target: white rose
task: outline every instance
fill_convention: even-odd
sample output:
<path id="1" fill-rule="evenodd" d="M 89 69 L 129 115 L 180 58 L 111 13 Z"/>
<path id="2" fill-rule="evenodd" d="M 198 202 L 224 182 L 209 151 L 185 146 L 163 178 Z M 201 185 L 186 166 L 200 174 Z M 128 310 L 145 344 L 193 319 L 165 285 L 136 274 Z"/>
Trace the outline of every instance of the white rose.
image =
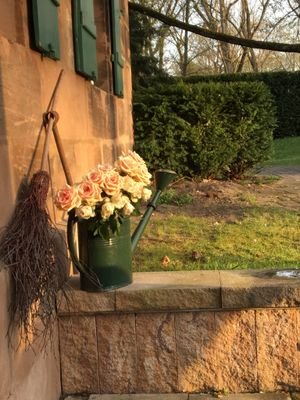
<path id="1" fill-rule="evenodd" d="M 106 202 L 102 205 L 101 210 L 101 217 L 104 219 L 108 219 L 114 212 L 115 206 L 110 202 Z"/>
<path id="2" fill-rule="evenodd" d="M 142 198 L 145 202 L 146 201 L 150 199 L 152 192 L 150 189 L 145 188 L 143 189 Z"/>
<path id="3" fill-rule="evenodd" d="M 128 216 L 131 215 L 135 208 L 134 207 L 130 202 L 127 202 L 124 207 L 123 210 L 123 212 L 124 216 Z"/>
<path id="4" fill-rule="evenodd" d="M 137 182 L 129 176 L 125 176 L 122 180 L 122 189 L 131 195 L 131 199 L 135 202 L 142 198 L 144 186 L 145 185 L 141 182 Z"/>
<path id="5" fill-rule="evenodd" d="M 127 196 L 119 194 L 120 195 L 112 196 L 111 198 L 111 202 L 114 206 L 115 208 L 120 209 L 124 207 L 125 205 L 129 200 L 129 198 Z"/>
<path id="6" fill-rule="evenodd" d="M 151 177 L 152 177 L 147 168 L 146 165 L 140 165 L 140 167 L 136 172 L 133 177 L 133 175 L 132 174 L 133 179 L 137 181 L 137 182 L 141 182 L 146 185 L 149 185 L 151 181 Z"/>
<path id="7" fill-rule="evenodd" d="M 93 208 L 91 206 L 85 205 L 86 206 L 82 206 L 76 209 L 76 215 L 80 218 L 84 219 L 88 219 L 92 217 L 95 217 L 95 212 Z"/>
<path id="8" fill-rule="evenodd" d="M 132 157 L 128 156 L 120 156 L 118 160 L 115 164 L 116 168 L 121 171 L 129 175 L 130 175 L 139 168 L 139 165 Z"/>
<path id="9" fill-rule="evenodd" d="M 128 193 L 132 193 L 132 192 L 134 189 L 136 183 L 130 176 L 126 175 L 127 176 L 122 177 L 121 184 L 122 182 L 122 189 L 128 192 Z"/>
<path id="10" fill-rule="evenodd" d="M 131 193 L 132 193 L 132 196 L 138 199 L 141 199 L 142 197 L 144 186 L 142 183 L 136 182 L 134 187 Z"/>

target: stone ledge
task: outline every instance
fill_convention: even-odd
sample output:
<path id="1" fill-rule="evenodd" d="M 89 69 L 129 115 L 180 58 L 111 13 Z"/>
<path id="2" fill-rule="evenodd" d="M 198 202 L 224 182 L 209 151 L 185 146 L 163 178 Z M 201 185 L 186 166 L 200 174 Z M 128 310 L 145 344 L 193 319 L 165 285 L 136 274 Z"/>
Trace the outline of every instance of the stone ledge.
<path id="1" fill-rule="evenodd" d="M 291 398 L 289 394 L 285 393 L 247 393 L 245 394 L 232 394 L 224 396 L 223 395 L 218 396 L 220 399 L 225 400 L 290 400 Z M 215 396 L 205 395 L 201 395 L 194 394 L 196 395 L 190 395 L 187 400 L 212 400 L 217 398 Z"/>
<path id="2" fill-rule="evenodd" d="M 70 281 L 70 285 L 74 290 L 70 291 L 70 301 L 61 298 L 59 302 L 59 315 L 65 315 L 86 313 L 90 314 L 118 312 L 133 312 L 179 310 L 224 309 L 277 308 L 298 307 L 300 303 L 300 278 L 287 278 L 277 277 L 272 270 L 239 270 L 235 271 L 193 271 L 133 273 L 133 284 L 120 289 L 106 292 L 94 293 L 79 291 L 79 277 L 73 277 Z"/>
<path id="3" fill-rule="evenodd" d="M 300 304 L 300 278 L 283 278 L 275 275 L 276 270 L 242 270 L 238 271 L 220 271 L 221 288 L 222 298 L 222 309 L 247 308 L 275 308 L 298 307 Z"/>
<path id="4" fill-rule="evenodd" d="M 79 276 L 74 276 L 69 279 L 66 294 L 67 292 L 67 297 L 59 294 L 57 303 L 58 305 L 58 311 L 60 315 L 68 314 L 93 314 L 101 312 L 115 312 L 115 291 L 105 292 L 99 292 L 93 293 L 87 292 L 80 290 L 79 280 Z"/>
<path id="5" fill-rule="evenodd" d="M 217 395 L 201 394 L 135 394 L 127 395 L 129 394 L 120 395 L 116 394 L 110 395 L 90 395 L 89 397 L 73 396 L 69 396 L 64 399 L 67 400 L 213 400 L 217 398 L 224 400 L 292 400 L 290 399 L 296 400 L 297 397 L 291 396 L 287 393 L 245 393 L 239 394 L 221 395 Z"/>
<path id="6" fill-rule="evenodd" d="M 88 400 L 188 400 L 188 394 L 177 394 L 173 393 L 175 394 L 142 394 L 120 395 L 91 395 Z"/>
<path id="7" fill-rule="evenodd" d="M 181 271 L 177 272 L 158 272 L 136 273 L 134 275 L 133 284 L 116 291 L 116 311 L 144 311 L 167 310 L 208 309 L 221 308 L 220 278 L 219 271 Z"/>

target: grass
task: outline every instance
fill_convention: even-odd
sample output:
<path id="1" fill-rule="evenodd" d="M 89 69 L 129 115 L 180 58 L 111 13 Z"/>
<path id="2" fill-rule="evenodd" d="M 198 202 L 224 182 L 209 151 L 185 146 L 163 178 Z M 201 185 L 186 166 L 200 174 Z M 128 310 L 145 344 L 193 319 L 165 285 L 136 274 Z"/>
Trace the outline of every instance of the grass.
<path id="1" fill-rule="evenodd" d="M 134 256 L 133 263 L 135 271 L 193 270 L 202 269 L 208 270 L 221 269 L 294 268 L 300 265 L 300 258 L 299 213 L 276 208 L 251 206 L 245 210 L 245 216 L 234 222 L 219 221 L 203 217 L 191 217 L 181 214 L 171 215 L 166 219 L 155 215 L 147 228 L 146 233 L 141 240 Z"/>
<path id="2" fill-rule="evenodd" d="M 274 154 L 271 160 L 267 161 L 264 165 L 269 166 L 293 166 L 300 165 L 300 137 L 287 137 L 289 138 L 278 139 L 274 140 Z"/>
<path id="3" fill-rule="evenodd" d="M 157 213 L 153 217 L 133 257 L 133 267 L 135 271 L 194 270 L 203 269 L 207 270 L 222 269 L 294 268 L 300 267 L 300 239 L 299 226 L 300 212 L 290 211 L 281 208 L 258 206 L 255 195 L 247 192 L 241 194 L 240 199 L 245 204 L 243 216 L 230 221 L 218 220 L 214 217 L 192 217 L 183 214 L 181 207 L 192 202 L 192 197 L 188 195 L 178 194 L 172 189 L 168 189 L 161 198 L 161 203 L 170 204 L 177 206 L 173 214 L 164 217 Z M 300 136 L 274 140 L 274 155 L 272 159 L 264 164 L 267 166 L 300 166 Z M 262 177 L 258 176 L 250 182 L 259 185 L 275 183 L 278 177 Z M 250 183 L 245 179 L 245 185 Z"/>
<path id="4" fill-rule="evenodd" d="M 159 204 L 170 204 L 178 206 L 186 205 L 187 204 L 191 204 L 193 200 L 193 197 L 189 194 L 178 194 L 175 189 L 169 188 L 163 193 L 162 194 L 159 200 Z"/>

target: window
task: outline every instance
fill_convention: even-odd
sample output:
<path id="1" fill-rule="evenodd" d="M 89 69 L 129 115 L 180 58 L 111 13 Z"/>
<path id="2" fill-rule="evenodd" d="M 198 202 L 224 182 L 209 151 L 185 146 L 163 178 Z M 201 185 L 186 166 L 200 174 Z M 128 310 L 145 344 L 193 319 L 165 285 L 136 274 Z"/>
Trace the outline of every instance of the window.
<path id="1" fill-rule="evenodd" d="M 58 8 L 60 4 L 59 0 L 31 0 L 30 5 L 29 14 L 31 23 L 30 26 L 30 32 L 31 44 L 34 49 L 40 52 L 45 56 L 49 57 L 57 61 L 60 57 L 59 39 L 58 18 Z"/>
<path id="2" fill-rule="evenodd" d="M 73 12 L 73 30 L 74 42 L 75 64 L 75 71 L 84 76 L 93 80 L 97 80 L 97 70 L 96 47 L 96 28 L 94 20 L 94 9 L 93 0 L 73 0 L 72 6 Z"/>
<path id="3" fill-rule="evenodd" d="M 120 4 L 120 0 L 111 0 L 111 17 L 112 51 L 113 74 L 114 88 L 114 92 L 118 97 L 123 97 L 123 71 L 124 63 L 121 52 L 121 30 L 120 23 L 121 15 Z"/>

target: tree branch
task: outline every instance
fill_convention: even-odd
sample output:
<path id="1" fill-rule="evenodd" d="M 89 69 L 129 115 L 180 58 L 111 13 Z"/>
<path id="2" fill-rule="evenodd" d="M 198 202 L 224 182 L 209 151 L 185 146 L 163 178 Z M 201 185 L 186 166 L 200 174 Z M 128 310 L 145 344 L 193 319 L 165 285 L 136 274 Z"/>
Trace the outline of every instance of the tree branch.
<path id="1" fill-rule="evenodd" d="M 194 25 L 188 24 L 173 18 L 160 13 L 150 8 L 137 3 L 129 2 L 129 7 L 130 9 L 143 14 L 147 16 L 158 20 L 169 26 L 173 26 L 193 33 L 201 36 L 228 43 L 241 46 L 246 47 L 269 50 L 283 52 L 300 53 L 300 44 L 293 44 L 274 42 L 269 42 L 243 38 L 237 37 L 230 35 L 205 29 Z"/>

